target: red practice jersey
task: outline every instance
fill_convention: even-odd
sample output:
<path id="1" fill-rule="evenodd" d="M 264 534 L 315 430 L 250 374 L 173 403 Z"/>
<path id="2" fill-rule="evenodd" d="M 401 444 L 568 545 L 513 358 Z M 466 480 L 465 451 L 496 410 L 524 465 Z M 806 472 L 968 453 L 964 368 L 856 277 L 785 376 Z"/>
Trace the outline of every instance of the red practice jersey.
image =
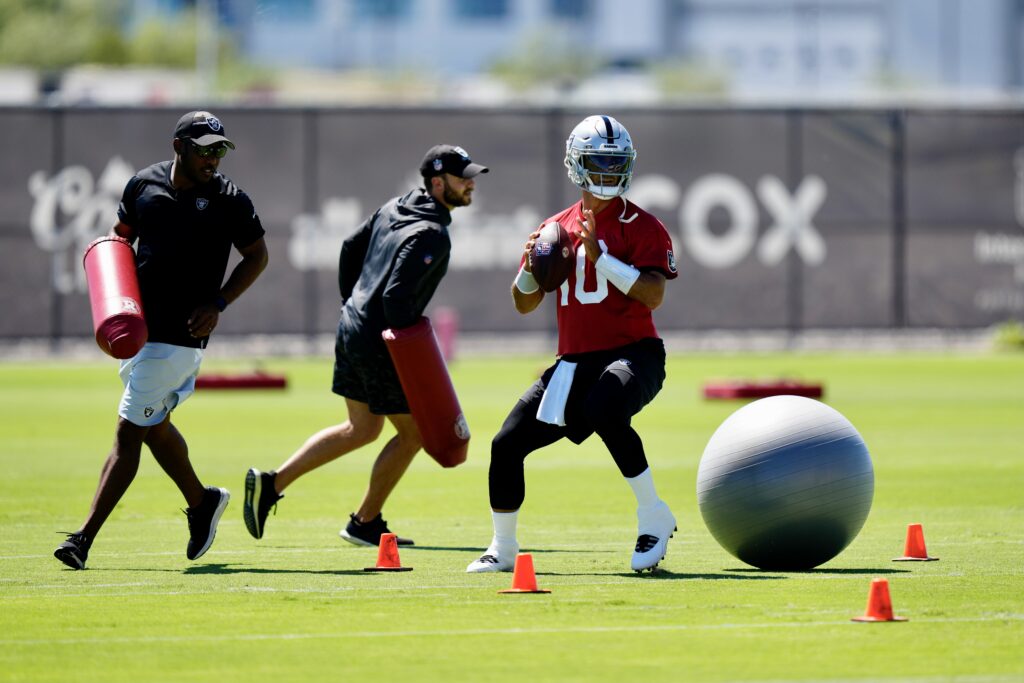
<path id="1" fill-rule="evenodd" d="M 576 250 L 576 269 L 557 292 L 558 355 L 573 354 L 615 348 L 646 338 L 657 337 L 651 310 L 645 305 L 627 296 L 597 273 L 579 240 L 577 218 L 583 220 L 582 201 L 543 222 L 557 221 L 572 235 Z M 656 217 L 623 198 L 610 204 L 596 216 L 596 236 L 603 251 L 642 271 L 659 270 L 668 280 L 678 277 L 671 239 L 665 227 Z"/>

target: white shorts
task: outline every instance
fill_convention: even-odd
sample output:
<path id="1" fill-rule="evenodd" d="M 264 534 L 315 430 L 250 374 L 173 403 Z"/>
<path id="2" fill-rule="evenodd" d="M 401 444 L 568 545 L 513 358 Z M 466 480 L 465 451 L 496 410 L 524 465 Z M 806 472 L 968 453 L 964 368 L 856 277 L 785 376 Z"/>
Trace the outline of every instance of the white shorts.
<path id="1" fill-rule="evenodd" d="M 119 416 L 138 426 L 153 426 L 163 421 L 172 410 L 183 402 L 194 392 L 196 379 L 203 356 L 203 349 L 185 347 L 162 343 L 146 343 L 134 357 L 122 361 L 119 374 L 125 388 L 118 411 Z"/>

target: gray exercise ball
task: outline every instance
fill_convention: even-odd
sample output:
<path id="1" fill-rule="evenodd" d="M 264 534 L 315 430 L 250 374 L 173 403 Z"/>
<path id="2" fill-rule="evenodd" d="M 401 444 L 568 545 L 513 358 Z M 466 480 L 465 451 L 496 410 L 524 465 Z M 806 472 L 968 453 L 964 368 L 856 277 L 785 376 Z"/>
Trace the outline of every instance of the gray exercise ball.
<path id="1" fill-rule="evenodd" d="M 697 474 L 697 495 L 700 512 L 709 531 L 723 548 L 748 565 L 768 570 L 808 570 L 832 559 L 853 541 L 866 520 L 873 500 L 874 476 L 870 454 L 860 434 L 842 414 L 820 401 L 786 394 L 754 401 L 731 414 L 713 434 L 702 456 Z"/>

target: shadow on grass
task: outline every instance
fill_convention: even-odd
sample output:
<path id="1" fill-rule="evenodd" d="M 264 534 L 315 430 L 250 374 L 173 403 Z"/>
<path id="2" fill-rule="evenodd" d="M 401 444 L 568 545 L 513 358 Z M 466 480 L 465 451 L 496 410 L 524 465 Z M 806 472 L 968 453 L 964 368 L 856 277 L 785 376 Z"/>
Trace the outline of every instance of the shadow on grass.
<path id="1" fill-rule="evenodd" d="M 883 568 L 815 568 L 804 570 L 768 570 L 756 568 L 731 568 L 723 570 L 728 572 L 762 574 L 766 573 L 779 574 L 828 574 L 851 575 L 876 575 L 899 574 L 910 573 L 910 571 L 905 569 Z"/>
<path id="2" fill-rule="evenodd" d="M 279 569 L 251 567 L 242 565 L 222 564 L 193 565 L 182 570 L 183 574 L 219 575 L 242 574 L 299 574 L 322 575 L 366 575 L 371 573 L 356 569 L 334 570 Z"/>
<path id="3" fill-rule="evenodd" d="M 208 573 L 219 574 L 242 573 L 304 573 L 343 577 L 364 577 L 371 572 L 360 569 L 268 569 L 264 567 L 255 567 L 238 564 L 225 564 L 199 564 L 184 568 L 180 573 Z"/>
<path id="4" fill-rule="evenodd" d="M 115 568 L 105 568 L 93 569 L 92 571 L 147 572 L 157 572 L 194 575 L 224 575 L 247 574 L 298 574 L 321 575 L 368 575 L 372 573 L 358 569 L 330 570 L 280 569 L 253 567 L 222 563 L 224 564 L 211 564 L 193 565 L 183 569 L 167 569 L 147 567 Z"/>
<path id="5" fill-rule="evenodd" d="M 687 573 L 678 573 L 659 569 L 653 572 L 614 572 L 610 573 L 600 572 L 554 572 L 536 571 L 537 576 L 594 576 L 609 577 L 613 576 L 635 578 L 639 580 L 760 580 L 784 580 L 788 577 L 773 575 L 742 575 Z"/>
<path id="6" fill-rule="evenodd" d="M 417 546 L 403 546 L 400 551 L 405 552 L 406 550 L 413 551 L 419 550 L 438 551 L 460 551 L 482 553 L 486 550 L 487 546 L 462 547 L 452 546 Z M 604 553 L 608 550 L 589 550 L 575 549 L 571 550 L 563 549 L 548 549 L 526 548 L 519 552 L 532 554 L 555 553 L 575 554 L 584 553 Z"/>

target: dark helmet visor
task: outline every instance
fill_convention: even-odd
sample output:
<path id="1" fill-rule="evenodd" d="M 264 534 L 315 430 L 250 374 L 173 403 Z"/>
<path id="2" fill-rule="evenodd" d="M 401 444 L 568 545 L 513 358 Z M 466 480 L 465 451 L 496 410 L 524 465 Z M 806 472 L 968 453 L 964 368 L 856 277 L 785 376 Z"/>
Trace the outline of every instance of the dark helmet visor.
<path id="1" fill-rule="evenodd" d="M 630 156 L 624 155 L 594 154 L 583 154 L 581 159 L 584 169 L 589 172 L 608 174 L 620 174 L 628 172 L 631 166 L 632 160 Z"/>

